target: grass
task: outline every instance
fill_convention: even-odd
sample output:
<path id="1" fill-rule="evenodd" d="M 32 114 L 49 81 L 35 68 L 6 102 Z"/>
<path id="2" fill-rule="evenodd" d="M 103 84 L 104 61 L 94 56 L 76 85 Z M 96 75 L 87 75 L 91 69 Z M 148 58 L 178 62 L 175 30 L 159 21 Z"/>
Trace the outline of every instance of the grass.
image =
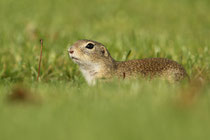
<path id="1" fill-rule="evenodd" d="M 73 1 L 63 0 L 59 1 L 39 0 L 33 1 L 21 0 L 17 1 L 7 0 L 0 0 L 0 100 L 0 140 L 21 139 L 83 139 L 87 140 L 100 139 L 104 140 L 129 139 L 208 139 L 210 128 L 210 63 L 210 43 L 209 39 L 210 33 L 210 2 L 206 0 L 179 0 L 175 1 L 165 0 L 135 0 L 127 1 L 119 0 L 85 1 L 81 0 Z M 113 57 L 118 60 L 125 60 L 129 51 L 131 51 L 128 59 L 137 59 L 151 57 L 166 57 L 177 61 L 185 67 L 192 80 L 190 83 L 185 81 L 172 85 L 164 81 L 155 80 L 150 82 L 142 79 L 105 82 L 99 82 L 95 87 L 89 87 L 76 66 L 68 57 L 67 52 L 68 45 L 79 39 L 90 39 L 98 41 L 106 45 Z M 17 102 L 9 99 L 9 95 L 14 94 L 13 88 L 18 85 L 22 88 L 28 90 L 34 94 L 31 100 L 25 102 L 24 99 Z M 43 58 L 40 81 L 36 82 L 40 49 L 39 39 L 44 38 Z M 34 97 L 38 100 L 33 103 Z"/>

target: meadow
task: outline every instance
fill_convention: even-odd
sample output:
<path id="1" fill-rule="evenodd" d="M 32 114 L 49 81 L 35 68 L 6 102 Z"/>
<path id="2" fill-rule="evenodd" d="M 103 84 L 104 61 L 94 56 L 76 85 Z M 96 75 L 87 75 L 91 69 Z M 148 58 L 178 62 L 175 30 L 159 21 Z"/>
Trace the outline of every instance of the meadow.
<path id="1" fill-rule="evenodd" d="M 210 29 L 210 0 L 128 0 L 92 0 L 88 1 L 84 0 L 21 0 L 17 1 L 11 0 L 0 0 L 0 140 L 47 139 L 98 140 L 121 140 L 160 139 L 173 140 L 182 139 L 186 140 L 209 139 L 210 135 Z M 95 86 L 88 86 L 76 65 L 68 58 L 67 47 L 79 39 L 92 39 L 104 44 L 116 60 L 123 61 L 129 59 L 137 59 L 153 57 L 163 57 L 175 60 L 183 65 L 192 81 L 183 81 L 179 83 L 173 84 L 160 80 L 148 81 L 144 79 L 115 80 L 108 82 L 99 81 Z M 40 79 L 36 81 L 40 50 L 40 39 L 44 40 L 43 56 Z M 19 93 L 20 89 L 23 93 L 22 97 L 12 95 Z M 130 52 L 129 58 L 126 56 Z"/>

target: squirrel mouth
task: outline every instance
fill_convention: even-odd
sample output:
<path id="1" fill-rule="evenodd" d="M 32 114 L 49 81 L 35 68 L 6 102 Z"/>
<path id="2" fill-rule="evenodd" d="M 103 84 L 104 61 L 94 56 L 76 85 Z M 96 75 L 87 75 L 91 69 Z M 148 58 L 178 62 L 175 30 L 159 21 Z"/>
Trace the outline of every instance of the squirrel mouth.
<path id="1" fill-rule="evenodd" d="M 71 59 L 75 60 L 79 60 L 79 59 L 75 57 L 71 57 Z"/>

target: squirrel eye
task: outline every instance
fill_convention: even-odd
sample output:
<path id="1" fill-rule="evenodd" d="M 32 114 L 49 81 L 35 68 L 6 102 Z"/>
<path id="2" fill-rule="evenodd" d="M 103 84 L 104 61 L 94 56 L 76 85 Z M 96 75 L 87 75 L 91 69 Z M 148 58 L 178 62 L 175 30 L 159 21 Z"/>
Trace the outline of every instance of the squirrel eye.
<path id="1" fill-rule="evenodd" d="M 88 44 L 87 44 L 86 48 L 91 49 L 93 49 L 94 45 L 95 44 L 90 43 Z"/>

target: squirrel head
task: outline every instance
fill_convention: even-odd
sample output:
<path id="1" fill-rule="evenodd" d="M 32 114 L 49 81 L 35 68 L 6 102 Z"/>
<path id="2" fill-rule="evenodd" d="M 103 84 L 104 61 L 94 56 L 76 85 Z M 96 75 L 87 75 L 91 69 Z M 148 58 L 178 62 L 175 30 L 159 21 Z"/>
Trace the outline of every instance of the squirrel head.
<path id="1" fill-rule="evenodd" d="M 70 58 L 76 63 L 81 66 L 97 65 L 101 64 L 104 65 L 108 63 L 113 62 L 113 59 L 108 51 L 103 44 L 100 43 L 95 41 L 89 40 L 79 40 L 73 44 L 68 50 Z"/>

